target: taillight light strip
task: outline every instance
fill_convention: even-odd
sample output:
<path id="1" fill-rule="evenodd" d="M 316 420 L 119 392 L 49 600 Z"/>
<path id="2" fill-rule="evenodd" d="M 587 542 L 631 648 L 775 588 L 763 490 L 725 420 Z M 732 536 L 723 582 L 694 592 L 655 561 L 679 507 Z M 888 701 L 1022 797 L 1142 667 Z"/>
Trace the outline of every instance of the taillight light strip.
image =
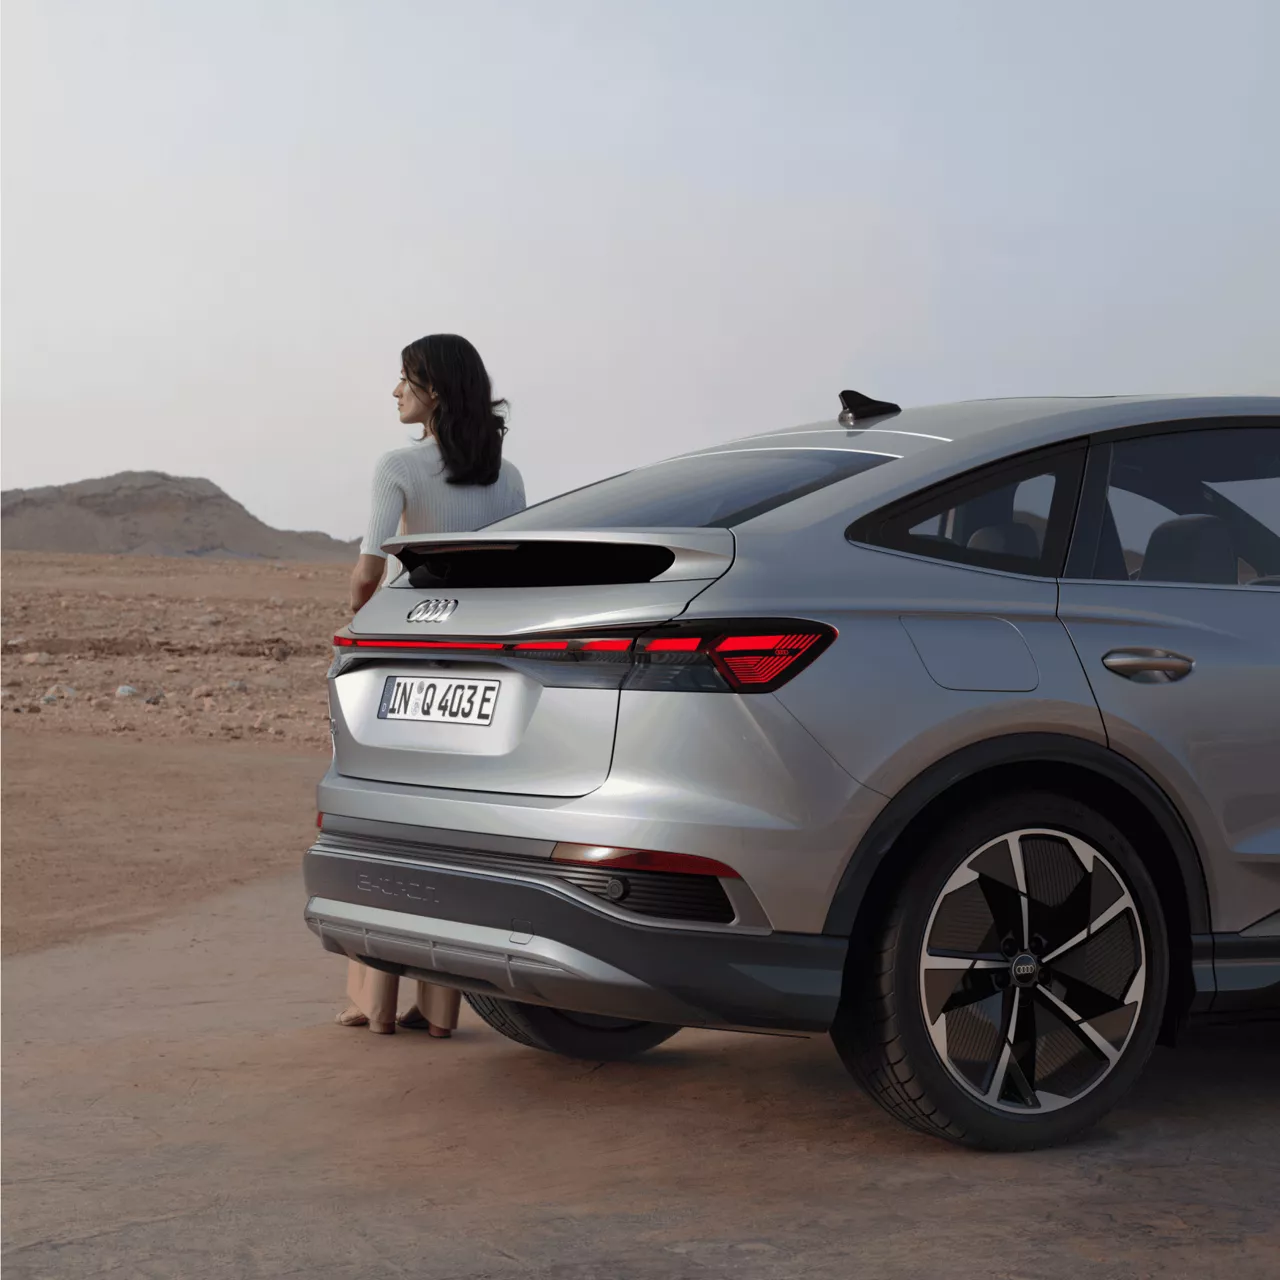
<path id="1" fill-rule="evenodd" d="M 637 674 L 627 687 L 648 687 L 639 676 L 646 669 L 665 672 L 661 688 L 674 688 L 671 674 L 682 668 L 715 670 L 727 691 L 764 692 L 780 686 L 820 654 L 836 637 L 835 629 L 820 623 L 769 620 L 766 631 L 758 620 L 739 622 L 705 622 L 648 629 L 638 634 L 606 636 L 551 636 L 519 640 L 437 639 L 358 637 L 339 633 L 332 642 L 339 649 L 434 651 L 443 654 L 499 653 L 525 659 L 615 662 Z"/>

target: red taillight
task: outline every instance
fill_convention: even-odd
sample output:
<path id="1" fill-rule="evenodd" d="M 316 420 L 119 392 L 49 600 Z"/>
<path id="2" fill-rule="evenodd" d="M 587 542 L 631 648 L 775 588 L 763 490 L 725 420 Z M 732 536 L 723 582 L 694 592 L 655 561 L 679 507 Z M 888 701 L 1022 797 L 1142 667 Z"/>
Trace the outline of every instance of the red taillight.
<path id="1" fill-rule="evenodd" d="M 823 638 L 820 632 L 812 631 L 782 635 L 760 636 L 731 636 L 717 642 L 711 656 L 730 683 L 743 687 L 775 684 L 814 645 Z"/>
<path id="2" fill-rule="evenodd" d="M 514 640 L 334 636 L 334 646 L 345 649 L 433 652 L 445 658 L 476 653 L 500 653 L 538 664 L 538 675 L 545 683 L 662 691 L 769 693 L 795 676 L 834 640 L 837 632 L 826 624 L 774 619 L 755 619 L 742 621 L 709 620 L 647 628 L 627 634 L 603 635 L 553 635 Z"/>
<path id="3" fill-rule="evenodd" d="M 646 653 L 691 652 L 697 651 L 701 643 L 701 637 L 655 638 L 644 640 L 641 644 L 642 651 Z"/>
<path id="4" fill-rule="evenodd" d="M 669 691 L 729 691 L 737 693 L 771 692 L 795 676 L 837 637 L 834 629 L 823 624 L 773 619 L 735 622 L 710 621 L 671 626 L 672 635 L 656 631 L 641 639 L 638 646 L 638 666 L 627 687 Z"/>
<path id="5" fill-rule="evenodd" d="M 382 649 L 393 649 L 467 651 L 500 651 L 508 647 L 502 642 L 494 641 L 442 640 L 428 640 L 381 638 L 357 638 L 335 635 L 333 642 L 335 646 Z"/>
<path id="6" fill-rule="evenodd" d="M 559 843 L 553 849 L 552 859 L 559 862 L 621 870 L 653 871 L 740 879 L 739 873 L 725 864 L 713 859 L 695 855 L 647 850 L 637 850 L 612 847 Z"/>

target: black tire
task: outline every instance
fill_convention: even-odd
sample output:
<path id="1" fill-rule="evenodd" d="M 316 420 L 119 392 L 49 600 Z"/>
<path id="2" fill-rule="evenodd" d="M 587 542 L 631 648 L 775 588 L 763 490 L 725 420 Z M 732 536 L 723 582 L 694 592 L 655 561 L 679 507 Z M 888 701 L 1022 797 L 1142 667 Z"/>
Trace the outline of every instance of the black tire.
<path id="1" fill-rule="evenodd" d="M 1150 876 L 1131 844 L 1111 822 L 1082 803 L 1048 792 L 1011 794 L 971 810 L 938 831 L 906 874 L 868 946 L 852 951 L 841 1006 L 831 1033 L 838 1051 L 858 1083 L 891 1115 L 917 1130 L 982 1150 L 1028 1150 L 1061 1142 L 1099 1120 L 1135 1082 L 1154 1049 L 1169 982 L 1168 940 L 1160 899 Z M 1118 882 L 1121 888 L 1105 910 L 1098 908 Z M 1012 914 L 998 951 L 991 944 Z M 1082 902 L 1085 934 L 1078 932 Z"/>
<path id="2" fill-rule="evenodd" d="M 633 1058 L 673 1037 L 682 1028 L 658 1023 L 631 1021 L 526 1004 L 480 995 L 466 994 L 466 1001 L 490 1027 L 519 1044 L 571 1058 L 595 1061 L 621 1061 Z"/>

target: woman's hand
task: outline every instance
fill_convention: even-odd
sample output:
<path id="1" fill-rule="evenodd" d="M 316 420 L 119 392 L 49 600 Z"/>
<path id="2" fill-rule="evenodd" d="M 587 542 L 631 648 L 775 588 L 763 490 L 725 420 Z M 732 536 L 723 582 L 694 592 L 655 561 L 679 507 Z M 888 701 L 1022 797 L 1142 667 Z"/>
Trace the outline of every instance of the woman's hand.
<path id="1" fill-rule="evenodd" d="M 357 613 L 376 591 L 382 579 L 386 563 L 383 557 L 367 554 L 361 554 L 352 573 L 350 581 L 350 601 L 352 612 Z"/>

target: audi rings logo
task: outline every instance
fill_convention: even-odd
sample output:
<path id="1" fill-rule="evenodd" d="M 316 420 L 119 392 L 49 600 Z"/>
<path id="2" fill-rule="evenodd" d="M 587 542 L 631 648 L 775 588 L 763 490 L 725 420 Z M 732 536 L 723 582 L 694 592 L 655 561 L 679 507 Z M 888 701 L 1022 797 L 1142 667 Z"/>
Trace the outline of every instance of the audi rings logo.
<path id="1" fill-rule="evenodd" d="M 437 599 L 423 600 L 413 607 L 407 615 L 407 621 L 414 623 L 442 623 L 452 616 L 458 605 L 458 600 Z"/>

